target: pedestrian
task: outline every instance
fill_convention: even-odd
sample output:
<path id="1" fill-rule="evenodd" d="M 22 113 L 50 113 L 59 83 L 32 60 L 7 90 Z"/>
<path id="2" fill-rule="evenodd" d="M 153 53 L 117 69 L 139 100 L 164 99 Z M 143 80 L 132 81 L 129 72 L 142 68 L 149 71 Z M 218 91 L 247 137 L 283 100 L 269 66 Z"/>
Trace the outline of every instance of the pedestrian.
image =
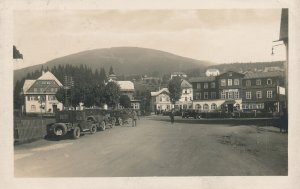
<path id="1" fill-rule="evenodd" d="M 138 116 L 138 120 L 140 120 L 141 112 L 139 109 L 137 114 Z"/>
<path id="2" fill-rule="evenodd" d="M 174 109 L 172 109 L 170 113 L 171 123 L 172 125 L 174 122 Z"/>
<path id="3" fill-rule="evenodd" d="M 137 114 L 135 110 L 133 110 L 132 113 L 132 127 L 136 127 L 137 125 Z"/>

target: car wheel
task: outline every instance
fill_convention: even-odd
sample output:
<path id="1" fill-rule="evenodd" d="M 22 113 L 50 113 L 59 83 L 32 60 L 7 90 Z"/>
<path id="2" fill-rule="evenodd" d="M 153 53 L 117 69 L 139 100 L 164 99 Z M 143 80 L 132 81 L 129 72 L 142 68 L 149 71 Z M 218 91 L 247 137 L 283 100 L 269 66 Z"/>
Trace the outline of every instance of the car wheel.
<path id="1" fill-rule="evenodd" d="M 114 119 L 112 119 L 111 124 L 111 128 L 113 128 L 115 126 L 116 122 L 116 120 Z"/>
<path id="2" fill-rule="evenodd" d="M 93 124 L 90 129 L 90 133 L 92 134 L 96 133 L 97 130 L 97 126 Z"/>
<path id="3" fill-rule="evenodd" d="M 71 134 L 73 134 L 73 138 L 76 139 L 80 138 L 81 130 L 80 132 L 80 127 L 76 126 L 78 127 L 76 127 L 73 129 L 73 133 Z"/>
<path id="4" fill-rule="evenodd" d="M 133 120 L 132 118 L 128 118 L 127 121 L 127 122 L 130 126 L 131 124 L 132 126 Z"/>
<path id="5" fill-rule="evenodd" d="M 105 121 L 102 121 L 100 127 L 101 131 L 105 131 L 106 127 L 106 125 Z"/>

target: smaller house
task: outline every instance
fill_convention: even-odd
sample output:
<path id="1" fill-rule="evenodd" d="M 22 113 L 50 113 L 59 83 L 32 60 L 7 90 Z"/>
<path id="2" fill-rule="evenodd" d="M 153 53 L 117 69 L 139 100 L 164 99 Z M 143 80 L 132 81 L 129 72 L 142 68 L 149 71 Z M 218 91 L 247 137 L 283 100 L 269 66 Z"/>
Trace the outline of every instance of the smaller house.
<path id="1" fill-rule="evenodd" d="M 167 88 L 163 88 L 160 90 L 155 92 L 151 92 L 151 111 L 154 112 L 170 111 L 172 106 L 171 107 L 171 103 L 169 95 L 169 90 Z"/>
<path id="2" fill-rule="evenodd" d="M 187 78 L 187 74 L 186 74 L 183 72 L 173 72 L 171 75 L 171 79 L 174 77 Z"/>
<path id="3" fill-rule="evenodd" d="M 134 95 L 135 88 L 134 87 L 134 83 L 130 81 L 115 81 L 120 87 L 121 96 L 122 95 L 127 95 L 129 98 L 131 102 L 131 106 L 132 108 L 137 110 L 140 109 L 140 101 L 135 99 L 134 99 L 133 95 Z"/>
<path id="4" fill-rule="evenodd" d="M 183 79 L 181 83 L 182 94 L 180 99 L 176 102 L 175 107 L 177 109 L 192 109 L 193 93 L 193 88 L 191 84 L 186 80 Z"/>
<path id="5" fill-rule="evenodd" d="M 27 114 L 38 114 L 47 113 L 51 114 L 56 112 L 55 111 L 59 109 L 62 110 L 63 108 L 63 104 L 56 99 L 56 92 L 63 86 L 61 83 L 50 71 L 46 72 L 43 71 L 42 76 L 35 80 L 25 80 L 23 87 L 24 105 L 24 112 Z"/>
<path id="6" fill-rule="evenodd" d="M 207 69 L 205 73 L 207 77 L 213 76 L 217 76 L 220 75 L 220 71 L 217 69 Z"/>

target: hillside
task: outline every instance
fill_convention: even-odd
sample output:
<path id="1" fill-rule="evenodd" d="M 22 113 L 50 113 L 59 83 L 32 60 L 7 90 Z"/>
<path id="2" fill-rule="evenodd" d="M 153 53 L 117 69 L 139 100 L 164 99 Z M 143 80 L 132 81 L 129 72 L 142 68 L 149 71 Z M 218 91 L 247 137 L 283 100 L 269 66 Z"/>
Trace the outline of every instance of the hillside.
<path id="1" fill-rule="evenodd" d="M 219 64 L 208 66 L 209 69 L 217 69 L 222 73 L 229 71 L 243 72 L 250 71 L 255 72 L 259 71 L 263 71 L 268 67 L 278 67 L 282 69 L 284 69 L 284 61 L 275 61 L 273 62 L 262 62 L 244 63 L 237 63 L 223 64 Z"/>
<path id="2" fill-rule="evenodd" d="M 50 69 L 55 66 L 69 64 L 75 66 L 79 66 L 80 64 L 84 64 L 93 69 L 104 67 L 107 72 L 111 65 L 117 75 L 145 74 L 149 75 L 154 74 L 159 75 L 169 73 L 176 71 L 184 71 L 190 69 L 204 69 L 209 66 L 213 63 L 205 61 L 201 61 L 172 54 L 167 52 L 151 49 L 142 48 L 134 47 L 113 47 L 115 48 L 99 49 L 91 50 L 69 55 L 52 60 L 43 64 L 33 66 L 17 70 L 15 70 L 14 75 L 14 81 L 21 79 L 26 76 L 26 74 L 42 68 L 42 65 L 45 69 L 47 67 Z"/>

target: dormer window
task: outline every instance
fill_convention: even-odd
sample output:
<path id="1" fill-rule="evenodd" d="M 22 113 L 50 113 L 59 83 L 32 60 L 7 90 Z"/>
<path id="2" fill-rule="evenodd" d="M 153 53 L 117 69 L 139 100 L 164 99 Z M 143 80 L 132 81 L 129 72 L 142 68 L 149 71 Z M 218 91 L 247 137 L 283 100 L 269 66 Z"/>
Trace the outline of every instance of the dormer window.
<path id="1" fill-rule="evenodd" d="M 204 88 L 207 89 L 208 87 L 208 83 L 204 83 Z"/>
<path id="2" fill-rule="evenodd" d="M 270 85 L 272 84 L 272 79 L 267 79 L 267 84 Z"/>
<path id="3" fill-rule="evenodd" d="M 231 77 L 232 75 L 231 71 L 228 75 L 229 76 Z"/>
<path id="4" fill-rule="evenodd" d="M 259 79 L 256 80 L 256 85 L 261 85 L 261 80 Z"/>
<path id="5" fill-rule="evenodd" d="M 246 86 L 251 86 L 251 80 L 246 80 Z"/>

